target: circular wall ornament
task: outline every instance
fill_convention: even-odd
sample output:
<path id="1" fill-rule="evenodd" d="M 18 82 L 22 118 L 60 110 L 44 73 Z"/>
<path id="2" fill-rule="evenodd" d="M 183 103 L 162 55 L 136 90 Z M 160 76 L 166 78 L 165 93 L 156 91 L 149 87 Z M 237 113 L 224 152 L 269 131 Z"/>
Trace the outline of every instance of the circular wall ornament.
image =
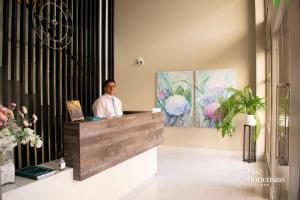
<path id="1" fill-rule="evenodd" d="M 45 2 L 39 0 L 35 2 L 33 7 L 32 14 L 33 26 L 38 37 L 45 45 L 52 49 L 64 49 L 69 45 L 72 40 L 73 32 L 73 23 L 72 16 L 70 12 L 64 2 L 60 0 L 55 3 L 48 0 Z"/>

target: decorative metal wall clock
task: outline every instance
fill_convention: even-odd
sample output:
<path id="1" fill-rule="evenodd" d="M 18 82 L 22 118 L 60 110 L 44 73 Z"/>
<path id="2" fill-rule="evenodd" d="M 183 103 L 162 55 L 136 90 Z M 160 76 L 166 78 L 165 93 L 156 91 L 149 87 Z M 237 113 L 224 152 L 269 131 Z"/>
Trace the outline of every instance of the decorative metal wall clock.
<path id="1" fill-rule="evenodd" d="M 33 7 L 32 14 L 33 26 L 38 37 L 45 45 L 52 49 L 64 49 L 69 45 L 72 40 L 73 32 L 73 23 L 72 16 L 70 12 L 64 2 L 59 0 L 55 3 L 48 0 L 44 1 L 39 0 L 35 2 Z"/>

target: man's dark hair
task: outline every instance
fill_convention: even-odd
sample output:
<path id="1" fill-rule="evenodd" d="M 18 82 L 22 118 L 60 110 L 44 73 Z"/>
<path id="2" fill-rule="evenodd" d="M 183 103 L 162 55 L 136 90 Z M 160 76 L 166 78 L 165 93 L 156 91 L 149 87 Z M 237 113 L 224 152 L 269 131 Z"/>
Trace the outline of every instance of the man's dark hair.
<path id="1" fill-rule="evenodd" d="M 106 89 L 104 88 L 108 85 L 107 84 L 112 82 L 116 84 L 115 80 L 113 79 L 109 79 L 105 81 L 103 85 L 103 89 Z"/>

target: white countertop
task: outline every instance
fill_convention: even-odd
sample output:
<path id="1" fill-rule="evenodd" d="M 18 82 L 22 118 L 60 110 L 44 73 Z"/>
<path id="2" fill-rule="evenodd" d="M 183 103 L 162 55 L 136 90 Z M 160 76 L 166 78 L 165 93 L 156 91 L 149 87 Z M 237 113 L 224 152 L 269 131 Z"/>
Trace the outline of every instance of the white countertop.
<path id="1" fill-rule="evenodd" d="M 7 184 L 3 186 L 2 187 L 2 192 L 3 194 L 12 190 L 13 190 L 39 182 L 47 180 L 47 179 L 60 174 L 74 169 L 72 168 L 67 167 L 63 170 L 59 170 L 58 165 L 58 160 L 56 160 L 54 161 L 49 162 L 39 165 L 40 166 L 41 166 L 49 168 L 56 170 L 56 172 L 55 174 L 40 180 L 36 180 L 28 178 L 17 176 L 16 177 L 16 182 L 13 184 Z"/>

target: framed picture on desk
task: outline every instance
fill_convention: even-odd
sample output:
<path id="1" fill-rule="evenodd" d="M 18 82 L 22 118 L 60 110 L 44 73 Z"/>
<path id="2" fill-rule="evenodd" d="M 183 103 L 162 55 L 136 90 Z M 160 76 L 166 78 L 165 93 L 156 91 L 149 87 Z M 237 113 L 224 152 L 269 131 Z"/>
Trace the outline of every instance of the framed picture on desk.
<path id="1" fill-rule="evenodd" d="M 81 106 L 79 100 L 72 100 L 70 101 L 66 101 L 67 107 L 71 120 L 72 121 L 84 120 L 84 118 Z"/>

